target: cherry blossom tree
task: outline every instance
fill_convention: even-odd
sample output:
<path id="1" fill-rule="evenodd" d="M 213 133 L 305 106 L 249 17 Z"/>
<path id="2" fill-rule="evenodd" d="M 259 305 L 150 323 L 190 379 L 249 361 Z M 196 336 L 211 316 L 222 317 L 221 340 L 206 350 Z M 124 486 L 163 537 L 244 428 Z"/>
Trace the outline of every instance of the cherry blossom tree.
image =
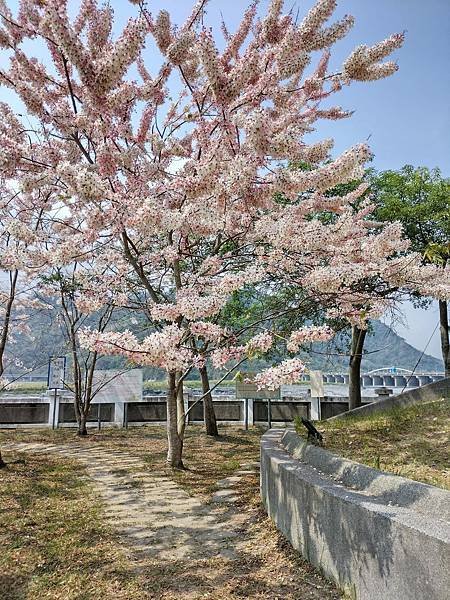
<path id="1" fill-rule="evenodd" d="M 299 218 L 308 208 L 308 203 L 317 201 L 317 194 L 289 206 L 285 206 L 267 216 L 269 234 L 272 238 L 270 250 L 260 257 L 266 262 L 266 271 L 272 274 L 272 281 L 281 280 L 303 289 L 325 309 L 328 318 L 345 317 L 352 327 L 352 346 L 350 354 L 350 400 L 357 405 L 360 400 L 360 367 L 363 345 L 368 321 L 380 316 L 402 298 L 412 293 L 417 293 L 442 299 L 449 296 L 449 270 L 424 265 L 420 253 L 410 251 L 410 241 L 402 237 L 401 223 L 395 222 L 386 227 L 380 227 L 380 223 L 374 222 L 372 214 L 375 208 L 369 198 L 361 201 L 362 195 L 368 186 L 363 183 L 343 196 L 325 196 L 319 204 L 320 211 L 304 224 L 301 232 L 295 231 Z M 275 377 L 277 370 L 284 370 L 282 366 L 258 377 L 261 382 L 267 382 L 267 377 Z M 262 219 L 259 224 L 268 227 Z"/>
<path id="2" fill-rule="evenodd" d="M 4 375 L 9 370 L 23 368 L 21 358 L 15 350 L 14 346 L 18 336 L 29 334 L 28 320 L 30 313 L 40 305 L 35 296 L 36 275 L 34 269 L 30 270 L 36 250 L 36 239 L 40 238 L 36 232 L 42 226 L 43 212 L 39 198 L 20 193 L 9 185 L 7 181 L 0 178 L 0 392 L 4 390 L 13 382 Z M 0 467 L 4 465 L 0 453 Z"/>
<path id="3" fill-rule="evenodd" d="M 139 364 L 164 367 L 168 378 L 168 463 L 182 468 L 184 421 L 182 397 L 184 377 L 194 368 L 204 367 L 207 354 L 218 367 L 270 348 L 274 339 L 264 330 L 242 340 L 219 325 L 217 319 L 232 293 L 246 284 L 263 283 L 278 274 L 307 286 L 312 295 L 331 297 L 340 313 L 358 321 L 371 297 L 357 281 L 372 276 L 401 279 L 406 259 L 393 259 L 387 267 L 387 256 L 400 244 L 400 231 L 394 224 L 375 236 L 367 225 L 368 207 L 355 215 L 347 208 L 353 197 L 329 199 L 326 190 L 360 176 L 370 151 L 361 143 L 332 159 L 332 139 L 307 144 L 305 138 L 322 119 L 344 119 L 352 114 L 338 106 L 322 105 L 344 86 L 380 79 L 396 72 L 396 63 L 385 59 L 403 43 L 400 33 L 373 46 L 358 46 L 336 71 L 329 69 L 331 47 L 354 25 L 350 15 L 328 26 L 337 1 L 319 0 L 300 23 L 283 11 L 283 0 L 272 0 L 264 16 L 258 17 L 258 1 L 252 2 L 234 34 L 223 23 L 224 49 L 202 19 L 207 0 L 197 1 L 184 24 L 176 28 L 166 10 L 152 16 L 143 1 L 130 2 L 130 19 L 118 36 L 113 35 L 114 15 L 111 5 L 99 6 L 96 0 L 82 0 L 76 18 L 70 19 L 65 0 L 22 0 L 16 15 L 0 0 L 0 44 L 10 64 L 0 71 L 0 82 L 22 101 L 28 122 L 4 105 L 0 142 L 3 154 L 0 172 L 16 179 L 21 187 L 50 197 L 58 243 L 53 245 L 51 230 L 40 259 L 48 264 L 61 265 L 93 256 L 111 269 L 119 281 L 129 284 L 126 303 L 135 295 L 152 323 L 152 331 L 142 340 L 129 331 L 85 332 L 81 339 L 91 350 L 124 355 Z M 291 358 L 259 378 L 266 385 L 295 380 L 305 367 L 297 358 Z M 330 227 L 311 217 L 320 209 L 337 212 L 340 219 Z M 329 332 L 310 330 L 292 332 L 291 349 L 304 337 L 320 339 Z M 36 44 L 49 54 L 45 63 L 23 50 L 27 43 Z M 287 160 L 305 161 L 312 167 L 307 171 L 287 169 Z M 274 200 L 281 192 L 292 201 L 283 207 Z M 296 203 L 298 195 L 307 191 L 312 192 L 309 202 Z M 159 67 L 150 67 L 149 54 L 160 56 Z"/>
<path id="4" fill-rule="evenodd" d="M 115 306 L 108 300 L 106 292 L 102 298 L 102 303 L 98 305 L 98 309 L 91 315 L 93 307 L 92 296 L 92 286 L 99 288 L 105 288 L 104 273 L 96 271 L 91 265 L 75 262 L 62 268 L 56 266 L 48 273 L 44 273 L 41 277 L 42 284 L 40 292 L 56 299 L 57 319 L 64 335 L 69 353 L 70 374 L 64 382 L 64 387 L 73 394 L 75 415 L 78 426 L 78 435 L 87 436 L 87 422 L 92 402 L 97 394 L 104 387 L 105 381 L 96 381 L 95 374 L 100 358 L 98 351 L 83 350 L 80 346 L 78 336 L 80 329 L 86 326 L 88 318 L 101 333 L 109 326 Z M 95 296 L 98 301 L 98 289 L 95 289 Z M 84 306 L 88 306 L 88 312 L 84 311 Z"/>

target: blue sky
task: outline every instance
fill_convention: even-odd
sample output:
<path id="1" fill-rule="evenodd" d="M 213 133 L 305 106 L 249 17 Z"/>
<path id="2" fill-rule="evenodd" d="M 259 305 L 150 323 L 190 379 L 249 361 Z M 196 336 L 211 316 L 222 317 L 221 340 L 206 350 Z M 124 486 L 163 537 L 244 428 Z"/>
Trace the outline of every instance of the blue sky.
<path id="1" fill-rule="evenodd" d="M 355 111 L 353 118 L 337 122 L 324 123 L 318 132 L 321 138 L 334 137 L 336 153 L 353 144 L 368 139 L 375 156 L 373 166 L 378 169 L 399 168 L 405 164 L 439 167 L 446 176 L 450 176 L 450 155 L 449 151 L 450 115 L 449 105 L 450 91 L 449 63 L 450 55 L 450 0 L 338 0 L 337 17 L 350 12 L 356 19 L 356 25 L 347 37 L 336 45 L 332 63 L 337 67 L 356 45 L 361 43 L 372 44 L 395 32 L 406 31 L 406 40 L 403 48 L 395 53 L 400 69 L 392 78 L 368 84 L 354 84 L 333 99 L 333 103 Z M 423 349 L 438 319 L 436 306 L 426 312 L 413 310 L 411 306 L 405 306 L 405 325 L 397 325 L 395 330 L 418 348 Z M 221 13 L 230 31 L 236 26 L 249 2 L 245 0 L 210 0 L 204 22 L 219 33 Z M 181 23 L 192 6 L 194 0 L 149 0 L 149 8 L 153 13 L 165 7 L 171 14 L 174 22 Z M 295 12 L 299 9 L 300 18 L 314 4 L 313 0 L 286 0 L 285 11 L 293 7 Z M 117 16 L 124 21 L 133 7 L 125 0 L 113 1 Z M 439 338 L 436 333 L 427 351 L 440 357 Z M 260 13 L 268 6 L 270 0 L 261 0 Z M 15 11 L 17 0 L 7 0 L 7 4 Z M 69 0 L 69 6 L 76 7 L 78 0 Z"/>
<path id="2" fill-rule="evenodd" d="M 361 43 L 372 44 L 395 32 L 406 31 L 406 40 L 402 49 L 395 54 L 401 69 L 391 78 L 369 84 L 354 84 L 340 94 L 338 101 L 346 108 L 356 111 L 351 119 L 324 125 L 321 130 L 322 137 L 333 136 L 336 140 L 336 150 L 339 151 L 370 136 L 369 142 L 375 154 L 374 166 L 379 169 L 398 168 L 407 163 L 432 167 L 439 166 L 446 175 L 450 175 L 450 159 L 448 135 L 450 131 L 450 112 L 448 108 L 450 95 L 450 81 L 448 63 L 450 56 L 450 0 L 338 0 L 337 17 L 350 12 L 356 19 L 355 26 L 347 37 L 336 45 L 332 63 L 338 66 L 356 45 Z M 231 30 L 236 26 L 249 2 L 245 0 L 210 0 L 204 22 L 218 31 L 221 13 Z M 150 0 L 149 7 L 154 13 L 165 7 L 172 15 L 175 22 L 181 23 L 192 5 L 191 0 Z M 285 11 L 293 7 L 302 15 L 314 4 L 313 0 L 285 0 Z M 261 0 L 260 13 L 268 6 L 270 0 Z M 120 13 L 127 7 L 124 1 Z"/>

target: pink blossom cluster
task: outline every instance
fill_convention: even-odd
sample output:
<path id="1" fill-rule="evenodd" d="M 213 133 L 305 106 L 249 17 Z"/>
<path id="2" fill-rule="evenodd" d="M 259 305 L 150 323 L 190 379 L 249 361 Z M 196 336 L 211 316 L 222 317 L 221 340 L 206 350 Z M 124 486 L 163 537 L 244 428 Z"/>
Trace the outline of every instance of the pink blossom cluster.
<path id="1" fill-rule="evenodd" d="M 215 368 L 222 368 L 226 367 L 229 362 L 234 361 L 240 361 L 244 357 L 245 353 L 245 345 L 238 346 L 228 345 L 230 346 L 216 348 L 211 354 L 211 359 L 212 363 Z"/>
<path id="2" fill-rule="evenodd" d="M 298 382 L 301 376 L 305 371 L 305 364 L 300 359 L 295 358 L 285 360 L 278 365 L 267 369 L 255 376 L 255 382 L 257 385 L 258 389 L 265 389 L 274 390 L 284 384 L 292 384 Z"/>
<path id="3" fill-rule="evenodd" d="M 189 349 L 182 347 L 184 332 L 174 324 L 165 327 L 159 332 L 151 333 L 140 342 L 133 333 L 128 330 L 121 332 L 100 332 L 87 329 L 81 330 L 78 336 L 81 346 L 106 354 L 126 356 L 131 361 L 136 364 L 160 366 L 168 370 L 184 370 L 191 364 L 193 356 Z"/>
<path id="4" fill-rule="evenodd" d="M 223 294 L 213 294 L 197 296 L 196 291 L 187 289 L 181 291 L 178 295 L 177 302 L 173 304 L 153 304 L 150 310 L 153 320 L 165 320 L 169 321 L 174 320 L 182 316 L 191 321 L 210 317 L 218 313 L 222 307 L 226 304 L 228 297 Z"/>
<path id="5" fill-rule="evenodd" d="M 190 329 L 191 333 L 197 336 L 202 338 L 206 341 L 215 342 L 219 341 L 228 334 L 226 329 L 214 323 L 202 321 L 196 321 L 190 325 Z"/>
<path id="6" fill-rule="evenodd" d="M 262 354 L 266 353 L 273 345 L 273 336 L 269 332 L 265 331 L 252 337 L 245 345 L 245 350 L 248 355 L 252 355 L 261 353 Z"/>
<path id="7" fill-rule="evenodd" d="M 102 308 L 106 304 L 103 298 L 93 294 L 85 293 L 80 295 L 77 299 L 76 303 L 78 310 L 82 313 L 86 314 L 93 313 Z"/>
<path id="8" fill-rule="evenodd" d="M 398 68 L 397 64 L 393 61 L 379 62 L 388 56 L 395 50 L 401 47 L 404 41 L 404 34 L 397 34 L 373 46 L 369 47 L 362 45 L 354 50 L 344 63 L 343 68 L 343 74 L 345 78 L 363 81 L 367 81 L 374 80 L 386 77 L 394 73 Z"/>
<path id="9" fill-rule="evenodd" d="M 297 352 L 303 344 L 320 341 L 328 341 L 334 336 L 335 332 L 328 326 L 308 326 L 292 332 L 286 345 L 287 350 L 290 352 Z"/>

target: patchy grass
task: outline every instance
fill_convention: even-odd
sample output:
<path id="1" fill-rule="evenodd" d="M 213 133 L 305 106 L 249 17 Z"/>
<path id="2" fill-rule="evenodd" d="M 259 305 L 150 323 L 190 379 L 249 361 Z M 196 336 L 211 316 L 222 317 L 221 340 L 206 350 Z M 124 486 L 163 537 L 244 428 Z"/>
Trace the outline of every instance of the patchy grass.
<path id="1" fill-rule="evenodd" d="M 356 417 L 322 422 L 316 425 L 323 434 L 325 447 L 345 457 L 391 473 L 450 490 L 450 464 L 448 444 L 450 437 L 450 398 L 392 410 L 364 417 Z"/>
<path id="2" fill-rule="evenodd" d="M 151 581 L 153 597 L 166 600 L 198 600 L 202 599 L 215 600 L 338 600 L 343 597 L 334 586 L 322 578 L 320 574 L 301 558 L 280 535 L 268 519 L 261 518 L 243 532 L 249 542 L 249 550 L 241 553 L 237 559 L 229 560 L 219 557 L 204 560 L 190 561 L 176 561 L 162 565 L 156 562 L 149 564 L 146 568 L 148 576 Z"/>
<path id="3" fill-rule="evenodd" d="M 247 430 L 232 428 L 224 428 L 223 433 L 219 438 L 215 439 L 202 434 L 199 426 L 188 428 L 186 437 L 184 459 L 188 470 L 174 472 L 174 479 L 190 493 L 196 495 L 208 495 L 217 489 L 216 482 L 231 475 L 244 463 L 259 460 L 259 447 L 262 430 L 255 428 Z"/>
<path id="4" fill-rule="evenodd" d="M 159 391 L 163 390 L 167 390 L 167 380 L 147 380 L 143 382 L 143 387 L 145 391 L 151 391 L 155 390 Z M 201 380 L 184 380 L 184 387 L 187 389 L 201 389 L 202 385 Z M 220 382 L 219 388 L 234 388 L 236 384 L 235 380 L 230 379 L 226 379 Z M 216 384 L 218 380 L 210 380 L 210 385 L 212 386 Z"/>
<path id="5" fill-rule="evenodd" d="M 2 392 L 0 395 L 7 394 L 24 394 L 37 395 L 47 390 L 46 382 L 30 382 L 18 380 L 9 384 Z"/>
<path id="6" fill-rule="evenodd" d="M 133 600 L 137 599 L 184 600 L 276 600 L 339 600 L 341 593 L 298 555 L 277 531 L 261 507 L 259 497 L 259 476 L 255 473 L 246 474 L 235 486 L 239 499 L 233 509 L 246 516 L 240 533 L 245 541 L 245 549 L 234 559 L 219 557 L 201 560 L 164 561 L 127 555 L 109 527 L 104 525 L 102 511 L 87 481 L 84 469 L 68 461 L 24 454 L 26 465 L 12 465 L 0 473 L 2 480 L 0 504 L 3 508 L 0 543 L 7 551 L 0 554 L 0 572 L 5 576 L 0 582 L 0 599 L 5 600 L 32 600 L 36 598 L 64 600 Z M 258 460 L 261 431 L 255 428 L 247 431 L 232 427 L 221 428 L 222 435 L 216 439 L 205 436 L 199 426 L 188 426 L 185 445 L 186 471 L 172 471 L 165 464 L 166 441 L 164 428 L 150 426 L 126 430 L 114 429 L 93 432 L 85 439 L 78 440 L 83 444 L 125 451 L 144 460 L 153 474 L 171 476 L 191 494 L 202 495 L 207 502 L 218 481 L 232 474 L 241 464 Z M 74 432 L 68 430 L 0 431 L 0 441 L 74 442 Z M 113 468 L 118 475 L 125 475 L 130 468 L 117 464 Z M 12 455 L 5 451 L 7 462 Z"/>
<path id="7" fill-rule="evenodd" d="M 86 480 L 85 472 L 79 464 L 65 460 L 27 454 L 21 454 L 22 463 L 11 462 L 17 457 L 8 453 L 9 466 L 0 472 L 0 599 L 5 600 L 33 600 L 37 598 L 57 600 L 82 599 L 102 600 L 108 598 L 131 600 L 142 598 L 140 576 L 133 570 L 133 565 L 127 558 L 126 551 L 103 521 L 102 510 L 90 484 Z"/>

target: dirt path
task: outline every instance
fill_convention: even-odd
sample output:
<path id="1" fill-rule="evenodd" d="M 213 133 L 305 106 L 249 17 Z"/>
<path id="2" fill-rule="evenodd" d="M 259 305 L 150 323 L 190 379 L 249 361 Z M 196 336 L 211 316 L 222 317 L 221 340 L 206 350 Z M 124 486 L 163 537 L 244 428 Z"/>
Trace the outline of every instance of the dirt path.
<path id="1" fill-rule="evenodd" d="M 218 482 L 219 491 L 214 494 L 211 502 L 207 503 L 196 497 L 192 497 L 170 478 L 155 474 L 138 458 L 127 453 L 110 449 L 97 448 L 76 443 L 62 445 L 38 443 L 4 443 L 1 450 L 24 452 L 55 454 L 79 461 L 86 467 L 87 471 L 104 503 L 106 517 L 123 538 L 126 545 L 135 553 L 137 558 L 180 559 L 203 559 L 217 556 L 232 559 L 236 557 L 244 544 L 239 531 L 245 517 L 232 507 L 237 497 L 232 487 L 239 482 L 241 476 L 258 469 L 257 463 L 244 464 L 233 476 Z"/>

